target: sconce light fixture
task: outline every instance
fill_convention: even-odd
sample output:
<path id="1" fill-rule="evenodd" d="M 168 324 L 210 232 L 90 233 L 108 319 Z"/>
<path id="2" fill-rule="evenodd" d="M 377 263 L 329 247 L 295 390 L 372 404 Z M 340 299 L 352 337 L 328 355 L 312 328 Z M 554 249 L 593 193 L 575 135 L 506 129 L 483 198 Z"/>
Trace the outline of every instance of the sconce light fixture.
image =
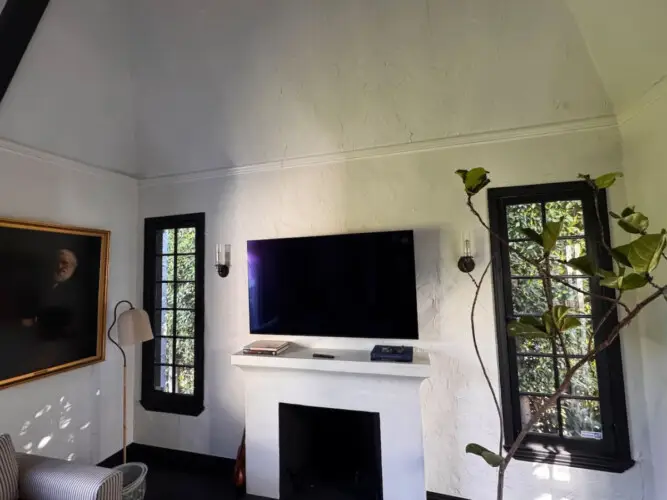
<path id="1" fill-rule="evenodd" d="M 475 262 L 472 256 L 470 236 L 466 234 L 463 238 L 463 255 L 459 259 L 457 264 L 460 271 L 466 273 L 472 272 L 475 268 Z"/>
<path id="2" fill-rule="evenodd" d="M 229 274 L 231 263 L 231 244 L 224 244 L 224 263 L 221 261 L 222 245 L 216 245 L 216 260 L 215 265 L 218 275 L 222 278 L 226 278 Z"/>

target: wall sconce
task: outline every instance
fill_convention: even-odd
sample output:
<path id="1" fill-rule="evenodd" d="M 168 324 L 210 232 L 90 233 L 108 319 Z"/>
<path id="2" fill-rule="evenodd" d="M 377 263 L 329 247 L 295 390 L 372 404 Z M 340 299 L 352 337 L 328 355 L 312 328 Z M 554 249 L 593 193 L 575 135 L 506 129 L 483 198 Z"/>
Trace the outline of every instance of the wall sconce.
<path id="1" fill-rule="evenodd" d="M 466 234 L 463 238 L 463 255 L 459 259 L 457 265 L 460 271 L 466 273 L 472 272 L 475 268 L 475 262 L 472 256 L 470 235 Z"/>
<path id="2" fill-rule="evenodd" d="M 215 267 L 219 276 L 222 278 L 228 277 L 231 265 L 231 244 L 224 244 L 224 263 L 221 263 L 222 245 L 216 245 L 216 258 Z"/>

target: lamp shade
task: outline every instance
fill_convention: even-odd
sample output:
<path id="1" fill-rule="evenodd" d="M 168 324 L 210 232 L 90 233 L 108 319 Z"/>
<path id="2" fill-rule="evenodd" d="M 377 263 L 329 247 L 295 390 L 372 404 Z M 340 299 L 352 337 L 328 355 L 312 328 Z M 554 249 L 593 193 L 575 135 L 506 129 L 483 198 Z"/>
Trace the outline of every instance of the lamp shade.
<path id="1" fill-rule="evenodd" d="M 153 339 L 153 334 L 148 315 L 143 309 L 131 309 L 119 315 L 118 322 L 118 336 L 120 345 L 136 345 Z"/>

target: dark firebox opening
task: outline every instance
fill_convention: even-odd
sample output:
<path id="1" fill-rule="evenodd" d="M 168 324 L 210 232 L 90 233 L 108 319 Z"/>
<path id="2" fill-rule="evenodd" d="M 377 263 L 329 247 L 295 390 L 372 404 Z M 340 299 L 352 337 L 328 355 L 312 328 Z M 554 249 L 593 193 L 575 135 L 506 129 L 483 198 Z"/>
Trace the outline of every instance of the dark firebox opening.
<path id="1" fill-rule="evenodd" d="M 380 435 L 380 418 L 378 413 L 373 413 L 285 404 L 280 404 L 279 410 L 280 438 L 280 500 L 382 500 L 381 444 Z"/>

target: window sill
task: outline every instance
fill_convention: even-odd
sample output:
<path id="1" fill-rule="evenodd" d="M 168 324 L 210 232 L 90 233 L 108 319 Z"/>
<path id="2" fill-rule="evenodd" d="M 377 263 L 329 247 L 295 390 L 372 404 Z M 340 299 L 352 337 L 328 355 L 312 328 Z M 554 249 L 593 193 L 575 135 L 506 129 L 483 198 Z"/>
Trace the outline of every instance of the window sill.
<path id="1" fill-rule="evenodd" d="M 630 458 L 622 458 L 599 455 L 588 454 L 580 452 L 569 453 L 565 451 L 553 451 L 525 447 L 520 449 L 515 453 L 514 460 L 560 465 L 576 468 L 601 471 L 613 473 L 622 473 L 634 466 L 635 461 Z"/>
<path id="2" fill-rule="evenodd" d="M 148 411 L 191 416 L 199 416 L 206 409 L 202 403 L 194 402 L 172 401 L 151 401 L 143 398 L 140 402 L 143 408 Z"/>

